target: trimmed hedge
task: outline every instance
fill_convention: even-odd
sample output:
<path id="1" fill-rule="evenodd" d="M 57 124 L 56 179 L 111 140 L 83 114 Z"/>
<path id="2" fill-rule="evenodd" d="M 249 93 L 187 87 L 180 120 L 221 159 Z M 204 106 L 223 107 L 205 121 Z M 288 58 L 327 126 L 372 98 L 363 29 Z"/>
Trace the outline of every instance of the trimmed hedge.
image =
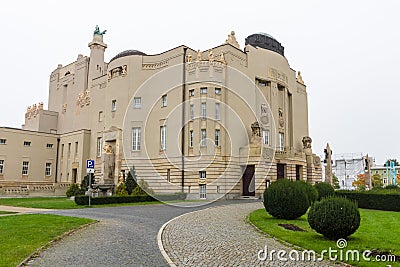
<path id="1" fill-rule="evenodd" d="M 158 195 L 152 196 L 148 195 L 134 196 L 122 196 L 100 197 L 91 197 L 91 205 L 111 204 L 116 203 L 129 203 L 142 202 L 163 201 L 182 200 L 186 199 L 186 193 L 175 193 L 177 194 L 165 195 Z M 78 205 L 88 205 L 88 196 L 75 196 L 75 203 Z"/>
<path id="2" fill-rule="evenodd" d="M 324 182 L 322 182 L 314 185 L 315 188 L 318 192 L 318 201 L 319 201 L 323 198 L 330 197 L 328 196 L 333 196 L 335 195 L 335 191 L 333 187 L 328 183 Z"/>
<path id="3" fill-rule="evenodd" d="M 385 193 L 383 190 L 371 191 L 359 192 L 361 191 L 353 191 L 339 190 L 341 191 L 336 191 L 336 195 L 348 198 L 357 202 L 359 208 L 372 209 L 378 210 L 393 211 L 400 211 L 400 193 L 395 192 L 391 191 Z"/>

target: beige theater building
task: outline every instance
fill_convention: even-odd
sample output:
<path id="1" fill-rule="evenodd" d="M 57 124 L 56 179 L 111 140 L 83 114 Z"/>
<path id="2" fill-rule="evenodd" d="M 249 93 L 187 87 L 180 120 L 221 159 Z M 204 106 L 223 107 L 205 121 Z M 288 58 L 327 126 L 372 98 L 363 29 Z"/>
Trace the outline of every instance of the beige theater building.
<path id="1" fill-rule="evenodd" d="M 223 44 L 204 51 L 195 50 L 185 46 L 180 46 L 156 55 L 149 55 L 136 50 L 129 50 L 119 53 L 108 62 L 104 62 L 104 54 L 107 46 L 103 41 L 103 33 L 97 28 L 89 45 L 90 57 L 79 55 L 75 61 L 65 66 L 60 65 L 50 74 L 48 109 L 44 108 L 42 103 L 28 107 L 22 129 L 0 127 L 0 195 L 52 195 L 63 194 L 68 185 L 75 182 L 79 183 L 86 174 L 86 159 L 95 159 L 95 187 L 102 192 L 111 192 L 126 175 L 129 169 L 134 165 L 139 180 L 143 178 L 156 193 L 169 193 L 185 191 L 191 199 L 201 198 L 212 199 L 224 196 L 231 197 L 252 196 L 261 194 L 269 182 L 285 178 L 313 183 L 321 180 L 321 160 L 312 152 L 308 129 L 308 112 L 306 87 L 299 73 L 292 69 L 284 55 L 284 49 L 278 41 L 268 34 L 260 33 L 248 36 L 241 50 L 233 31 Z"/>

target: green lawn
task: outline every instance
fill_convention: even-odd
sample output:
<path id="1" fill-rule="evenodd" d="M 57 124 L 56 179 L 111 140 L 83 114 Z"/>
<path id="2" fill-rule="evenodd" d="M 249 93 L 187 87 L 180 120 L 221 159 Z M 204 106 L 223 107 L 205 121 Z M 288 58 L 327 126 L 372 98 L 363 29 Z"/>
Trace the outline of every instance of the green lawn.
<path id="1" fill-rule="evenodd" d="M 356 249 L 360 251 L 369 250 L 390 251 L 391 254 L 400 255 L 400 212 L 393 212 L 372 210 L 360 209 L 361 219 L 361 224 L 358 230 L 352 236 L 348 237 L 347 244 L 349 245 L 343 251 Z M 309 250 L 313 250 L 319 253 L 332 247 L 332 249 L 337 249 L 336 242 L 328 240 L 310 228 L 308 224 L 306 214 L 297 220 L 284 220 L 276 219 L 269 215 L 264 209 L 253 211 L 249 216 L 249 220 L 260 229 L 270 235 L 287 242 Z M 357 262 L 348 261 L 348 263 L 357 266 L 400 266 L 400 262 L 395 263 L 391 262 L 384 263 L 375 261 L 373 256 L 370 262 L 363 261 Z M 281 223 L 286 224 L 293 224 L 307 231 L 305 232 L 296 232 L 285 229 L 277 225 Z"/>
<path id="2" fill-rule="evenodd" d="M 4 211 L 0 211 L 0 215 L 5 214 L 14 214 L 15 212 Z"/>
<path id="3" fill-rule="evenodd" d="M 8 216 L 0 217 L 0 266 L 16 266 L 23 260 L 37 249 L 66 232 L 88 223 L 93 222 L 93 220 L 89 219 L 69 217 L 53 215 L 35 214 L 24 214 L 26 215 Z"/>

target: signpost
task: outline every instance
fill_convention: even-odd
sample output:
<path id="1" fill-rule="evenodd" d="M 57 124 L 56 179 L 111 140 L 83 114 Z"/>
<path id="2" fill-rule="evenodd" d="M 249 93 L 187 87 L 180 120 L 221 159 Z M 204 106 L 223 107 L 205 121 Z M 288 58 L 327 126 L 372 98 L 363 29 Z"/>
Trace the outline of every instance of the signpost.
<path id="1" fill-rule="evenodd" d="M 94 160 L 87 160 L 86 163 L 87 172 L 89 176 L 88 195 L 89 193 L 88 202 L 90 208 L 91 200 L 91 180 L 92 176 L 94 173 Z"/>

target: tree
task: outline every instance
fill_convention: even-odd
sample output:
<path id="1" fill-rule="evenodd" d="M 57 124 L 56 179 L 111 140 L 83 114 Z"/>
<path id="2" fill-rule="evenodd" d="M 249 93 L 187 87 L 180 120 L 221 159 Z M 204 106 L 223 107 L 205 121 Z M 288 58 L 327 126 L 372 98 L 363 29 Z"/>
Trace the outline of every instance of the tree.
<path id="1" fill-rule="evenodd" d="M 89 186 L 89 179 L 90 177 L 88 176 L 92 174 L 88 174 L 85 176 L 84 177 L 81 182 L 80 188 L 85 191 L 87 191 Z M 93 184 L 94 181 L 92 179 L 91 183 Z"/>
<path id="2" fill-rule="evenodd" d="M 123 183 L 122 183 L 118 185 L 116 189 L 116 195 L 119 196 L 128 196 L 128 193 L 126 189 L 126 185 Z"/>
<path id="3" fill-rule="evenodd" d="M 391 161 L 393 161 L 395 165 L 396 166 L 400 166 L 400 163 L 396 160 L 398 159 L 389 159 L 384 163 L 384 167 L 388 166 L 388 162 Z"/>
<path id="4" fill-rule="evenodd" d="M 153 195 L 154 193 L 154 192 L 149 186 L 147 182 L 142 179 L 141 179 L 135 189 L 133 190 L 132 195 L 136 196 L 141 195 Z"/>
<path id="5" fill-rule="evenodd" d="M 358 188 L 358 189 L 362 189 L 365 188 L 366 182 L 366 175 L 363 173 L 361 173 L 357 175 L 357 180 L 356 180 L 351 184 L 354 186 Z"/>
<path id="6" fill-rule="evenodd" d="M 335 189 L 340 189 L 340 186 L 339 181 L 336 175 L 334 174 L 332 175 L 333 187 Z"/>
<path id="7" fill-rule="evenodd" d="M 136 168 L 132 167 L 127 176 L 125 183 L 126 189 L 129 195 L 131 195 L 133 190 L 137 187 L 137 180 L 136 182 L 137 177 L 136 174 L 135 169 Z"/>
<path id="8" fill-rule="evenodd" d="M 381 175 L 377 174 L 373 174 L 375 175 L 372 175 L 371 180 L 372 178 L 372 183 L 373 187 L 382 187 L 383 185 Z"/>

